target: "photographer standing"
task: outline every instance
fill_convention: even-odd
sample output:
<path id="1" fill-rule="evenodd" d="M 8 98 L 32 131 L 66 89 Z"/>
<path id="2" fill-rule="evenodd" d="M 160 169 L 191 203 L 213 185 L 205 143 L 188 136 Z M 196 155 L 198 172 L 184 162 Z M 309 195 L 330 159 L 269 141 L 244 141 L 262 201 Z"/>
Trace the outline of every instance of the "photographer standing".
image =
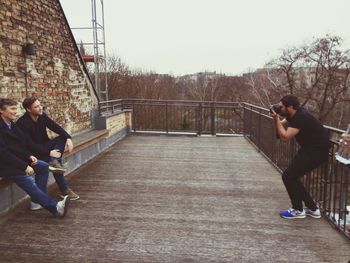
<path id="1" fill-rule="evenodd" d="M 278 137 L 283 140 L 290 140 L 295 137 L 300 147 L 300 148 L 287 169 L 283 172 L 282 179 L 292 203 L 292 208 L 280 212 L 280 216 L 287 219 L 304 218 L 308 215 L 314 218 L 320 218 L 321 214 L 319 209 L 305 188 L 300 180 L 304 175 L 319 166 L 327 160 L 329 151 L 330 144 L 327 132 L 319 120 L 318 120 L 306 110 L 300 107 L 299 99 L 293 95 L 286 95 L 280 100 L 279 104 L 271 108 L 271 115 L 273 119 Z M 279 115 L 286 119 L 280 120 Z M 306 207 L 303 209 L 303 201 Z"/>

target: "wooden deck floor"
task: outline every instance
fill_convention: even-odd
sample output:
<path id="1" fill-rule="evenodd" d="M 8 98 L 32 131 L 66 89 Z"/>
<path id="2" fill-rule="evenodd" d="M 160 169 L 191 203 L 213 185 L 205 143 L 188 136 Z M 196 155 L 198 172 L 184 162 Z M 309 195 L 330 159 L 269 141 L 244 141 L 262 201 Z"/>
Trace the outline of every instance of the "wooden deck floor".
<path id="1" fill-rule="evenodd" d="M 282 220 L 278 215 L 279 210 L 290 207 L 288 198 L 278 172 L 242 137 L 222 138 L 147 136 L 130 136 L 115 145 L 101 156 L 78 171 L 70 180 L 71 187 L 80 194 L 81 200 L 71 202 L 69 213 L 65 219 L 53 219 L 48 212 L 42 210 L 33 212 L 28 210 L 28 202 L 24 203 L 0 219 L 0 262 L 80 262 L 256 262 L 347 262 L 350 258 L 350 242 L 338 232 L 324 219 Z M 57 191 L 55 185 L 51 190 L 52 194 Z"/>

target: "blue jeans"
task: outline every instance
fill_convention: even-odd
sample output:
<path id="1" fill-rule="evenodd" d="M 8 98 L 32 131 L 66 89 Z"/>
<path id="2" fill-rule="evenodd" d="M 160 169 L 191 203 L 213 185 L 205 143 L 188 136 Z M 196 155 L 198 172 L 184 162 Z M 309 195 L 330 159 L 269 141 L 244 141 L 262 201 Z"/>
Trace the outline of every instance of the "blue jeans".
<path id="1" fill-rule="evenodd" d="M 57 137 L 47 142 L 44 146 L 47 150 L 52 150 L 56 149 L 60 151 L 62 155 L 63 154 L 65 147 L 66 140 L 65 140 L 60 136 Z M 53 173 L 53 175 L 58 186 L 62 194 L 66 193 L 66 192 L 68 188 L 68 184 L 63 174 Z M 40 160 L 41 159 L 47 162 L 53 161 L 55 159 L 62 163 L 62 158 L 56 158 L 48 156 L 40 156 Z"/>
<path id="2" fill-rule="evenodd" d="M 49 172 L 48 164 L 44 161 L 38 160 L 37 164 L 32 166 L 36 174 L 34 179 L 33 177 L 28 175 L 24 172 L 23 175 L 18 175 L 5 177 L 13 181 L 31 197 L 32 201 L 39 204 L 49 211 L 53 214 L 57 213 L 56 204 L 57 206 L 57 201 L 52 199 L 47 195 L 46 191 Z"/>

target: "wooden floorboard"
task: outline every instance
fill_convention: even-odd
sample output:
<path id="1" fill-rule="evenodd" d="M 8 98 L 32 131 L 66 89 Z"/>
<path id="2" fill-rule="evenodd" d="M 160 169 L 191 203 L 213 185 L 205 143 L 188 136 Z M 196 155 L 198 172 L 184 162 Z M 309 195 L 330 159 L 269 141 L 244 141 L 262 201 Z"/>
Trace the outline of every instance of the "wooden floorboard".
<path id="1" fill-rule="evenodd" d="M 283 220 L 278 215 L 279 210 L 288 208 L 290 204 L 279 174 L 243 137 L 218 138 L 212 137 L 128 136 L 99 157 L 78 171 L 70 180 L 71 187 L 80 194 L 81 200 L 71 202 L 71 206 L 66 218 L 62 219 L 52 218 L 48 212 L 43 210 L 32 212 L 27 209 L 27 201 L 0 219 L 0 262 L 147 262 L 348 262 L 350 255 L 349 241 L 337 231 L 324 219 Z M 52 194 L 58 191 L 53 187 Z"/>

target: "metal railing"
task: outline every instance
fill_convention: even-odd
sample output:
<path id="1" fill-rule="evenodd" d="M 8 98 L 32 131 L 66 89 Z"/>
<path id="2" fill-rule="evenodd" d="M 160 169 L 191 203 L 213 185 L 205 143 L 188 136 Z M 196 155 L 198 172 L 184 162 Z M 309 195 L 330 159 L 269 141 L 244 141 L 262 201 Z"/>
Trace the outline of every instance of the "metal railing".
<path id="1" fill-rule="evenodd" d="M 301 179 L 304 185 L 314 200 L 320 207 L 324 215 L 336 228 L 342 232 L 350 239 L 350 216 L 347 210 L 347 206 L 350 206 L 349 187 L 349 167 L 336 161 L 334 155 L 338 148 L 338 141 L 340 136 L 344 131 L 336 128 L 325 126 L 329 134 L 331 145 L 328 161 L 326 163 Z M 295 140 L 284 142 L 286 141 L 277 140 L 273 123 L 267 109 L 244 103 L 244 133 L 247 139 L 251 141 L 267 158 L 280 172 L 286 169 L 299 148 Z"/>
<path id="2" fill-rule="evenodd" d="M 172 133 L 176 132 L 202 134 L 210 134 L 214 135 L 219 133 L 228 134 L 236 133 L 242 135 L 243 127 L 243 110 L 242 103 L 195 101 L 154 100 L 132 99 L 126 100 L 117 100 L 104 102 L 100 103 L 100 111 L 101 115 L 127 109 L 132 111 L 132 132 L 140 131 Z"/>
<path id="3" fill-rule="evenodd" d="M 293 140 L 285 142 L 277 139 L 272 121 L 267 109 L 246 103 L 230 102 L 184 101 L 159 100 L 128 99 L 109 101 L 100 103 L 100 114 L 104 115 L 128 109 L 132 111 L 132 132 L 143 131 L 154 131 L 166 133 L 179 132 L 197 134 L 239 134 L 243 135 L 258 148 L 275 167 L 281 172 L 287 168 L 298 149 L 297 143 Z M 346 206 L 350 206 L 349 189 L 349 167 L 335 161 L 334 155 L 337 150 L 339 137 L 343 130 L 325 126 L 328 132 L 332 147 L 329 152 L 328 162 L 302 178 L 303 183 L 313 198 L 317 202 L 326 218 L 350 239 L 350 217 Z"/>

